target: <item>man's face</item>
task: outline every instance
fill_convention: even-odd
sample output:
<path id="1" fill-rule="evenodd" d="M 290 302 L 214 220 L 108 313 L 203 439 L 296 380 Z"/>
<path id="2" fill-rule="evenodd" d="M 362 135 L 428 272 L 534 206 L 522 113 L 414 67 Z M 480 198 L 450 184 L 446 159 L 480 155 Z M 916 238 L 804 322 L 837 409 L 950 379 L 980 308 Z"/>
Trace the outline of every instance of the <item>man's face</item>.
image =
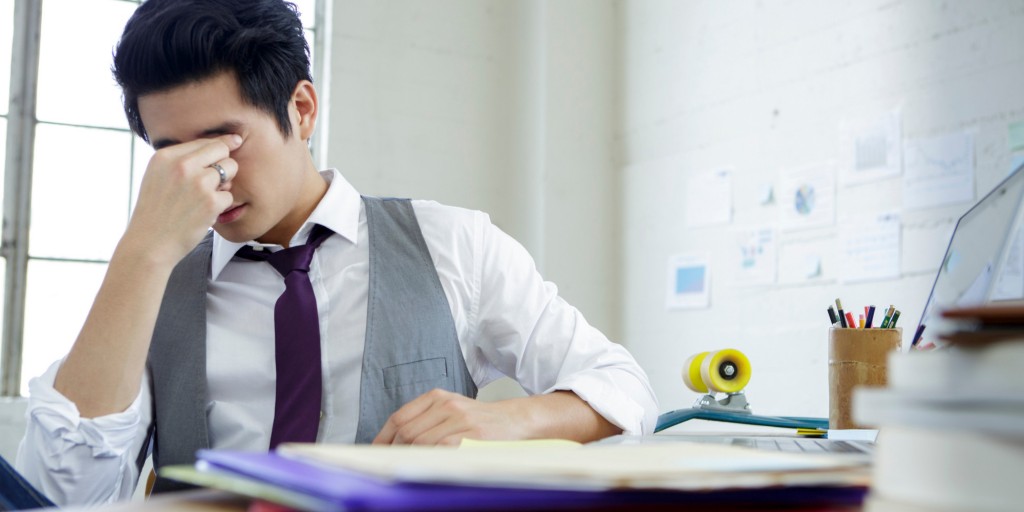
<path id="1" fill-rule="evenodd" d="M 233 198 L 231 207 L 223 213 L 213 227 L 224 238 L 237 242 L 258 239 L 262 242 L 285 244 L 305 219 L 307 202 L 310 159 L 306 144 L 297 133 L 298 115 L 294 101 L 288 103 L 293 132 L 287 137 L 282 134 L 273 116 L 243 101 L 237 81 L 233 74 L 225 72 L 199 82 L 182 85 L 166 91 L 141 96 L 138 101 L 139 111 L 153 147 L 157 149 L 201 138 L 210 138 L 225 134 L 238 134 L 242 140 L 241 146 L 230 154 L 238 164 L 238 172 L 228 186 Z"/>

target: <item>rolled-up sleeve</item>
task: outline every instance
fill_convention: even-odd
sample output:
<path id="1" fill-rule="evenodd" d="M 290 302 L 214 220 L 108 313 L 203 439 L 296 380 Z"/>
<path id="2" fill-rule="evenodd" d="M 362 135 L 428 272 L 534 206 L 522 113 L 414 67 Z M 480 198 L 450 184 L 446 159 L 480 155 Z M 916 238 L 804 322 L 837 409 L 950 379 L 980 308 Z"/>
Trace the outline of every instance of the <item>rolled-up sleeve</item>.
<path id="1" fill-rule="evenodd" d="M 623 346 L 613 342 L 586 321 L 581 312 L 561 298 L 555 285 L 543 280 L 526 249 L 491 223 L 485 214 L 478 214 L 476 226 L 473 291 L 476 295 L 470 317 L 471 343 L 464 347 L 471 370 L 479 381 L 488 381 L 487 365 L 513 378 L 531 395 L 561 390 L 572 391 L 610 422 L 621 428 L 624 434 L 635 435 L 654 433 L 659 407 L 646 374 Z"/>
<path id="2" fill-rule="evenodd" d="M 139 396 L 125 411 L 94 418 L 82 418 L 75 404 L 54 389 L 53 383 L 62 361 L 57 361 L 41 376 L 29 381 L 30 396 L 26 414 L 26 431 L 18 451 L 16 467 L 32 484 L 58 505 L 85 505 L 107 503 L 131 497 L 138 479 L 137 457 L 142 448 L 150 422 L 151 409 L 148 379 L 144 376 Z"/>

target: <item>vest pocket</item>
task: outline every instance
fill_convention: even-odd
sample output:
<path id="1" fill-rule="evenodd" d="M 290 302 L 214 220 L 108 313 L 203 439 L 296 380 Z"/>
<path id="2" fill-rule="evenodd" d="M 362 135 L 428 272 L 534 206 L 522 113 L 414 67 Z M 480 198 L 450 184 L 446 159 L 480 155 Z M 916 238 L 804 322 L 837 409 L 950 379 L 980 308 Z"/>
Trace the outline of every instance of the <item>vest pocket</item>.
<path id="1" fill-rule="evenodd" d="M 427 382 L 433 382 L 447 380 L 448 374 L 445 356 L 395 365 L 383 369 L 384 389 L 393 389 L 405 386 Z"/>

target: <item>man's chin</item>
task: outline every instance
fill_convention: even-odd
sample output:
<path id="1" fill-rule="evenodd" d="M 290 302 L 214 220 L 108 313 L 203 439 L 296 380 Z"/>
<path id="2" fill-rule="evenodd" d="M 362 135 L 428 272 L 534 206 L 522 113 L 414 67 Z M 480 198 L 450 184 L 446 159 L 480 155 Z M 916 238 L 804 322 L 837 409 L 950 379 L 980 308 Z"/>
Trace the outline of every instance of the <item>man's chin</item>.
<path id="1" fill-rule="evenodd" d="M 242 226 L 217 224 L 213 226 L 213 230 L 222 238 L 230 242 L 237 243 L 243 243 L 257 239 L 260 235 L 260 233 L 252 233 L 251 230 L 239 229 Z"/>

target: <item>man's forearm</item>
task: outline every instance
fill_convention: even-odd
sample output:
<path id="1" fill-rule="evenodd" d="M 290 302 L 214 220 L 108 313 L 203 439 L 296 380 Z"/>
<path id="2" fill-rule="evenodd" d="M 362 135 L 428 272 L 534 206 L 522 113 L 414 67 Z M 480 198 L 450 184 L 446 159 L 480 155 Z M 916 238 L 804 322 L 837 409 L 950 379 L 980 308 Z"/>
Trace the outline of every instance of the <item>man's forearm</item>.
<path id="1" fill-rule="evenodd" d="M 406 404 L 391 416 L 373 442 L 379 444 L 458 445 L 462 439 L 507 440 L 558 438 L 586 442 L 621 433 L 621 429 L 606 420 L 573 392 L 564 391 L 494 402 L 483 402 L 451 392 L 435 389 Z"/>
<path id="2" fill-rule="evenodd" d="M 522 407 L 522 415 L 530 425 L 531 438 L 552 438 L 567 439 L 583 442 L 589 442 L 622 433 L 622 429 L 609 422 L 576 394 L 570 391 L 557 391 L 552 393 L 513 399 L 509 402 L 522 402 L 516 405 Z"/>
<path id="3" fill-rule="evenodd" d="M 122 411 L 129 406 L 138 394 L 150 342 L 163 294 L 174 263 L 161 260 L 145 249 L 133 247 L 123 239 L 108 268 L 107 273 L 80 334 L 56 376 L 54 388 L 77 405 L 82 417 L 90 418 Z"/>

